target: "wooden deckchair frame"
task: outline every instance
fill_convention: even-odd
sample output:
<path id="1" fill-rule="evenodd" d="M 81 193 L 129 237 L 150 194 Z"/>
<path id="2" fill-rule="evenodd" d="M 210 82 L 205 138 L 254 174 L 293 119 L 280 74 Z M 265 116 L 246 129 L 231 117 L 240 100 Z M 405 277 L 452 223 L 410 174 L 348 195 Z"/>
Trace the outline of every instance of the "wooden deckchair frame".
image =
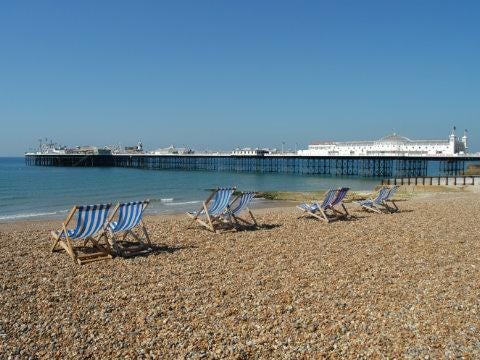
<path id="1" fill-rule="evenodd" d="M 221 188 L 217 188 L 208 196 L 206 200 L 202 202 L 202 206 L 199 211 L 197 211 L 194 216 L 190 213 L 186 213 L 192 220 L 193 223 L 195 221 L 207 229 L 215 233 L 217 232 L 216 225 L 225 224 L 225 219 L 221 215 L 215 216 L 211 216 L 208 211 L 208 205 Z M 208 222 L 203 221 L 200 217 L 201 215 L 205 215 Z M 237 187 L 232 187 L 231 190 L 235 191 Z M 229 223 L 229 221 L 226 222 Z M 231 222 L 230 223 L 232 226 Z"/>
<path id="2" fill-rule="evenodd" d="M 149 199 L 141 202 L 146 204 L 142 211 L 142 216 L 139 222 L 135 227 L 139 226 L 142 231 L 146 241 L 146 244 L 141 237 L 136 234 L 130 229 L 122 231 L 118 231 L 117 234 L 121 232 L 123 233 L 120 241 L 124 242 L 129 235 L 134 239 L 140 244 L 141 248 L 136 248 L 132 252 L 129 248 L 127 253 L 127 251 L 119 246 L 119 241 L 117 241 L 116 234 L 110 228 L 108 232 L 109 232 L 111 236 L 111 246 L 114 250 L 115 253 L 125 257 L 137 255 L 153 248 L 147 229 L 143 221 L 143 213 L 149 205 L 150 201 Z M 109 224 L 113 221 L 121 206 L 121 203 L 117 203 L 112 213 L 109 217 L 107 223 Z"/>
<path id="3" fill-rule="evenodd" d="M 248 213 L 252 221 L 251 222 L 239 216 L 234 215 L 233 213 L 228 215 L 230 217 L 234 219 L 236 227 L 240 227 L 242 222 L 245 225 L 249 226 L 253 226 L 258 229 L 258 225 L 257 221 L 249 207 L 248 206 L 244 208 Z M 243 193 L 236 196 L 229 206 L 230 207 L 243 196 Z"/>
<path id="4" fill-rule="evenodd" d="M 78 209 L 84 206 L 75 205 L 71 210 L 62 224 L 62 228 L 58 232 L 54 231 L 51 232 L 52 243 L 51 252 L 61 251 L 63 248 L 73 261 L 81 265 L 92 262 L 101 260 L 112 259 L 112 251 L 109 245 L 108 240 L 106 227 L 107 221 L 97 233 L 95 236 L 85 237 L 83 246 L 85 247 L 90 240 L 93 246 L 93 247 L 101 251 L 90 254 L 79 254 L 77 249 L 74 245 L 72 240 L 68 234 L 68 226 Z M 105 236 L 107 248 L 100 244 L 100 240 Z M 60 236 L 65 233 L 65 237 Z"/>

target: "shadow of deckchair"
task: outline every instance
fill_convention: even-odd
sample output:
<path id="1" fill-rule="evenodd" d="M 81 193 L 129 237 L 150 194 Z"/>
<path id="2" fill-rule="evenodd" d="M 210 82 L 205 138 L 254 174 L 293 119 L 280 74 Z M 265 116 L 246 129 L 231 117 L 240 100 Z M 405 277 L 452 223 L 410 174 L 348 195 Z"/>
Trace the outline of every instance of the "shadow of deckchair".
<path id="1" fill-rule="evenodd" d="M 240 233 L 242 231 L 254 231 L 267 230 L 271 230 L 283 226 L 279 224 L 262 224 L 260 225 L 242 226 L 240 230 L 239 228 Z"/>
<path id="2" fill-rule="evenodd" d="M 150 248 L 148 252 L 137 252 L 127 257 L 127 259 L 142 258 L 159 255 L 165 253 L 170 254 L 174 253 L 178 251 L 189 249 L 194 249 L 198 247 L 190 245 L 186 246 L 174 246 L 155 244 L 151 244 Z M 135 246 L 136 242 L 131 242 L 133 246 Z"/>

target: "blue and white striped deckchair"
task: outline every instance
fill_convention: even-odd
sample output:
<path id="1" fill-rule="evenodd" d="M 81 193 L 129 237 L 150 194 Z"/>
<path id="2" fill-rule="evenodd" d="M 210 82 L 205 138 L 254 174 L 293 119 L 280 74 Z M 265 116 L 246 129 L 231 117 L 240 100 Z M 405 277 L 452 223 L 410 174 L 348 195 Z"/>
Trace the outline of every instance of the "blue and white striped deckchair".
<path id="1" fill-rule="evenodd" d="M 253 226 L 257 227 L 258 225 L 256 219 L 251 211 L 248 206 L 255 195 L 255 192 L 244 192 L 235 198 L 228 206 L 224 213 L 224 215 L 229 221 L 234 220 L 236 225 L 239 225 L 239 221 L 247 225 Z M 251 222 L 239 216 L 244 210 L 248 211 L 248 212 L 253 222 Z"/>
<path id="2" fill-rule="evenodd" d="M 61 250 L 57 246 L 63 248 L 77 263 L 82 264 L 89 262 L 111 258 L 110 249 L 107 249 L 99 243 L 102 238 L 107 239 L 107 219 L 111 204 L 100 204 L 98 205 L 74 206 L 68 215 L 60 230 L 51 232 L 52 242 L 51 252 Z M 90 240 L 96 249 L 97 247 L 98 252 L 92 253 L 79 254 L 78 249 L 72 245 L 75 240 L 84 240 L 84 248 Z M 68 229 L 68 225 L 73 218 L 77 212 L 77 221 L 74 229 Z M 109 248 L 108 241 L 106 241 L 107 248 Z"/>
<path id="3" fill-rule="evenodd" d="M 152 248 L 149 236 L 146 228 L 143 222 L 143 214 L 149 203 L 149 199 L 143 201 L 123 203 L 119 203 L 115 208 L 108 224 L 109 231 L 112 236 L 112 243 L 116 252 L 124 256 L 129 256 L 136 255 Z M 129 246 L 128 248 L 124 247 L 117 241 L 116 236 L 119 232 L 123 234 L 121 241 L 124 242 L 129 235 L 137 241 L 140 246 Z M 140 227 L 143 233 L 145 239 L 143 239 L 132 231 L 136 227 Z M 118 212 L 118 217 L 115 222 L 113 219 Z"/>
<path id="4" fill-rule="evenodd" d="M 390 188 L 383 186 L 378 192 L 376 197 L 373 199 L 368 199 L 355 202 L 358 204 L 364 209 L 380 213 L 386 208 L 385 204 L 385 200 L 386 200 L 390 192 Z"/>
<path id="5" fill-rule="evenodd" d="M 307 216 L 312 216 L 320 220 L 328 222 L 332 220 L 331 216 L 328 215 L 327 210 L 331 209 L 331 204 L 335 199 L 337 195 L 338 189 L 331 189 L 326 192 L 322 203 L 320 205 L 316 202 L 310 204 L 306 203 L 300 204 L 296 207 L 304 212 L 300 217 Z"/>
<path id="6" fill-rule="evenodd" d="M 217 225 L 221 225 L 225 223 L 222 215 L 227 208 L 229 204 L 232 195 L 236 188 L 232 188 L 219 188 L 213 191 L 211 195 L 203 202 L 202 207 L 199 211 L 187 212 L 186 214 L 194 221 L 196 221 L 200 224 L 215 233 Z M 206 217 L 208 223 L 201 219 L 201 217 Z"/>
<path id="7" fill-rule="evenodd" d="M 349 215 L 348 211 L 343 202 L 347 194 L 350 189 L 345 187 L 344 187 L 337 190 L 335 197 L 332 201 L 328 207 L 339 217 L 345 217 L 349 216 Z M 337 205 L 341 205 L 342 209 L 343 208 L 344 212 L 341 211 L 335 208 Z"/>

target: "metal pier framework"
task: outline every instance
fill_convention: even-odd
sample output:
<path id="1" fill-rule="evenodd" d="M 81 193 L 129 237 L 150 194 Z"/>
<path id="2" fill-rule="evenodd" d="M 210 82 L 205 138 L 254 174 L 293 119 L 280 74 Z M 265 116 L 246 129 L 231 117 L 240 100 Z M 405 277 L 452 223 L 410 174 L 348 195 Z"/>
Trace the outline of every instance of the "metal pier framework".
<path id="1" fill-rule="evenodd" d="M 337 176 L 383 177 L 397 177 L 443 175 L 459 175 L 463 173 L 466 161 L 480 160 L 478 157 L 473 158 L 465 156 L 459 157 L 384 157 L 377 156 L 367 157 L 324 157 L 288 156 L 266 156 L 192 155 L 150 155 L 146 154 L 124 155 L 85 155 L 71 154 L 61 155 L 39 154 L 27 154 L 25 158 L 28 165 L 45 166 L 90 167 L 123 167 L 158 170 L 193 170 L 221 171 L 259 172 L 326 175 Z"/>

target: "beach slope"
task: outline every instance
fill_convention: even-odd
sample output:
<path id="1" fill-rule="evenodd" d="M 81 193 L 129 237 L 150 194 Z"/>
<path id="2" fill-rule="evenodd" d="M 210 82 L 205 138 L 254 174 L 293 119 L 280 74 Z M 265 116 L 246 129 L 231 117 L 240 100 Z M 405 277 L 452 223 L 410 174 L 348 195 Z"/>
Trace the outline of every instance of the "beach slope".
<path id="1" fill-rule="evenodd" d="M 146 219 L 156 249 L 150 256 L 127 259 L 121 258 L 79 266 L 63 253 L 49 253 L 48 232 L 59 226 L 59 222 L 20 222 L 0 225 L 0 353 L 4 357 L 73 358 L 141 357 L 162 358 L 182 357 L 189 358 L 246 358 L 250 356 L 292 358 L 330 356 L 338 357 L 381 356 L 409 358 L 430 357 L 480 356 L 480 284 L 479 193 L 437 194 L 410 199 L 400 204 L 401 212 L 394 214 L 368 214 L 349 204 L 356 219 L 328 224 L 309 219 L 296 219 L 299 214 L 294 208 L 263 209 L 256 211 L 261 230 L 213 234 L 199 228 L 182 216 L 153 216 Z"/>

